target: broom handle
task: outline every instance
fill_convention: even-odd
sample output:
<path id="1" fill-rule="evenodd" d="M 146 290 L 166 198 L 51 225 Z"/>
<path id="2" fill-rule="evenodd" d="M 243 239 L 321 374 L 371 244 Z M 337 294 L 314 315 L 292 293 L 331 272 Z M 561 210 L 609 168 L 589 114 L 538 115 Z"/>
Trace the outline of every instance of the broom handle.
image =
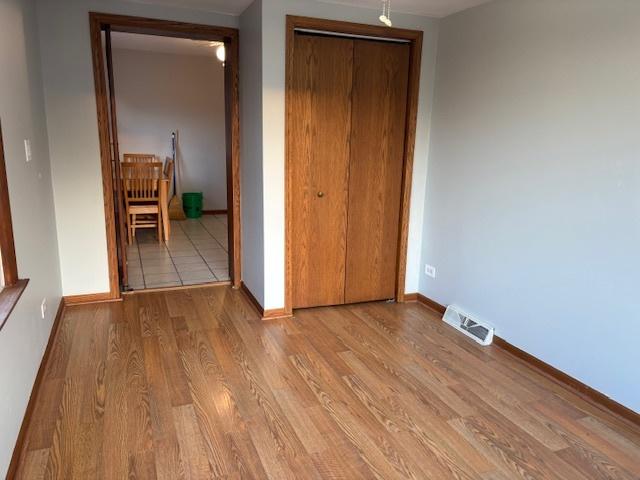
<path id="1" fill-rule="evenodd" d="M 172 157 L 174 165 L 173 185 L 174 195 L 175 197 L 177 194 L 176 180 L 177 174 L 176 153 L 176 133 L 172 131 Z"/>

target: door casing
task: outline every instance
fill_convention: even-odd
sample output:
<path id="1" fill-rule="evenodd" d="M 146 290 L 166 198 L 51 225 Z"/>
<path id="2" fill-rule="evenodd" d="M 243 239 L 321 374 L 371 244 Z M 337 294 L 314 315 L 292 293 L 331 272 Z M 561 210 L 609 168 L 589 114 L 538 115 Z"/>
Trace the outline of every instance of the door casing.
<path id="1" fill-rule="evenodd" d="M 410 46 L 410 58 L 404 148 L 403 171 L 396 274 L 395 301 L 405 302 L 405 285 L 412 173 L 416 134 L 423 32 L 419 31 L 297 16 L 286 16 L 286 64 L 285 107 L 286 111 L 285 128 L 286 135 L 285 150 L 285 306 L 284 313 L 288 315 L 292 314 L 293 273 L 292 268 L 292 230 L 293 188 L 291 148 L 293 119 L 291 108 L 292 90 L 291 90 L 294 54 L 295 29 L 305 29 L 347 35 L 354 35 L 407 40 Z"/>
<path id="2" fill-rule="evenodd" d="M 114 215 L 114 202 L 111 167 L 108 94 L 105 78 L 105 68 L 101 32 L 107 27 L 114 31 L 224 42 L 226 51 L 225 88 L 226 144 L 227 193 L 229 261 L 229 272 L 233 286 L 239 289 L 241 282 L 241 241 L 240 146 L 239 97 L 239 31 L 234 28 L 213 26 L 139 17 L 89 12 L 89 19 L 100 147 L 101 167 L 102 171 L 110 289 L 107 299 L 118 299 L 121 295 L 119 280 L 116 235 L 116 221 Z"/>

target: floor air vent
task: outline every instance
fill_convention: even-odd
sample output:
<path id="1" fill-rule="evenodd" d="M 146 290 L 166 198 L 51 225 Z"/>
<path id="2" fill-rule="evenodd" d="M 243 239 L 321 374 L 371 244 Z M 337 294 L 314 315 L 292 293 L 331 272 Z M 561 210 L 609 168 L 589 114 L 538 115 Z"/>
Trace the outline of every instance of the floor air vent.
<path id="1" fill-rule="evenodd" d="M 494 328 L 487 325 L 477 320 L 472 318 L 467 314 L 463 312 L 458 308 L 454 306 L 448 306 L 442 320 L 445 322 L 482 345 L 488 345 L 492 343 L 494 332 Z"/>

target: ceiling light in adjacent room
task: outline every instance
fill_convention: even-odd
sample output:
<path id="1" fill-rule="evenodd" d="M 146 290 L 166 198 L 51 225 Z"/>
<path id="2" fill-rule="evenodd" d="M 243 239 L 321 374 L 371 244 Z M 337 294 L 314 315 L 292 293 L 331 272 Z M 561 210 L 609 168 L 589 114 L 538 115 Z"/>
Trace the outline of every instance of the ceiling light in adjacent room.
<path id="1" fill-rule="evenodd" d="M 223 45 L 221 45 L 217 47 L 216 52 L 216 57 L 223 63 L 225 62 L 226 58 L 226 53 L 225 46 Z"/>

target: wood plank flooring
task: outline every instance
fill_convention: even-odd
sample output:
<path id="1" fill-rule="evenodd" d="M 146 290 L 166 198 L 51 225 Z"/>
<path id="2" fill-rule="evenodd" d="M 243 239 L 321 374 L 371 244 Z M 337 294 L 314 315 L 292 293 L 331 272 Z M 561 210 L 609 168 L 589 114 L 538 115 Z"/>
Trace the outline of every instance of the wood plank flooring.
<path id="1" fill-rule="evenodd" d="M 123 303 L 77 306 L 66 309 L 46 371 L 20 463 L 18 478 L 111 479 L 138 478 L 183 479 L 209 478 L 336 479 L 378 478 L 389 479 L 640 479 L 640 430 L 589 403 L 497 347 L 483 348 L 439 322 L 436 314 L 420 305 L 375 303 L 298 311 L 293 319 L 262 322 L 242 293 L 225 286 L 131 295 Z"/>

